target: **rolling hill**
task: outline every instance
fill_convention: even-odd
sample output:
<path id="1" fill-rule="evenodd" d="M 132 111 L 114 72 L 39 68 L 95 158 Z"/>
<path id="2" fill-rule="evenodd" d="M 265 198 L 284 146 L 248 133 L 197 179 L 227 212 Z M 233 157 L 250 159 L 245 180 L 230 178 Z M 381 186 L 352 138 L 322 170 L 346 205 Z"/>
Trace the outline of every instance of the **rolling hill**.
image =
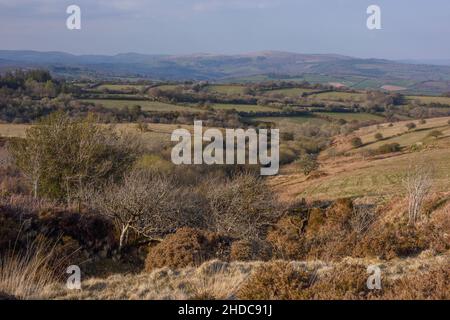
<path id="1" fill-rule="evenodd" d="M 74 78 L 84 77 L 137 78 L 172 80 L 204 80 L 222 82 L 236 82 L 258 80 L 291 80 L 324 83 L 336 83 L 360 89 L 369 88 L 376 89 L 396 86 L 411 91 L 435 94 L 450 91 L 450 66 L 442 66 L 427 64 L 415 64 L 379 59 L 363 59 L 333 54 L 303 54 L 273 51 L 269 51 L 232 55 L 195 54 L 191 55 L 149 55 L 133 53 L 127 53 L 110 56 L 102 55 L 75 55 L 59 52 L 14 51 L 0 50 L 0 70 L 10 69 L 15 67 L 26 68 L 41 67 L 50 69 L 54 74 Z"/>

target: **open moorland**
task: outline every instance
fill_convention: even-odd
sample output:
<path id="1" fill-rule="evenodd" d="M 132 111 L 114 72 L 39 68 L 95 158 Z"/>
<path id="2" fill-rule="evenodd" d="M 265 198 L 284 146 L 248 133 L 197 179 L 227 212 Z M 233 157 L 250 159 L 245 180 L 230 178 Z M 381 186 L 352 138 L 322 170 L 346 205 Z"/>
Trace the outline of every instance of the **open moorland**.
<path id="1" fill-rule="evenodd" d="M 450 223 L 450 96 L 444 92 L 434 95 L 397 91 L 397 87 L 362 89 L 334 79 L 319 83 L 303 79 L 247 81 L 230 81 L 226 83 L 160 81 L 119 79 L 113 80 L 67 80 L 55 77 L 45 70 L 14 71 L 0 75 L 0 298 L 13 299 L 325 299 L 450 299 Z M 280 129 L 280 172 L 276 176 L 260 177 L 258 165 L 175 165 L 171 160 L 172 147 L 171 134 L 176 128 L 192 131 L 193 122 L 202 120 L 205 128 Z M 66 267 L 78 265 L 83 273 L 82 290 L 67 290 L 66 285 Z M 381 268 L 383 288 L 374 290 L 366 287 L 369 266 Z"/>

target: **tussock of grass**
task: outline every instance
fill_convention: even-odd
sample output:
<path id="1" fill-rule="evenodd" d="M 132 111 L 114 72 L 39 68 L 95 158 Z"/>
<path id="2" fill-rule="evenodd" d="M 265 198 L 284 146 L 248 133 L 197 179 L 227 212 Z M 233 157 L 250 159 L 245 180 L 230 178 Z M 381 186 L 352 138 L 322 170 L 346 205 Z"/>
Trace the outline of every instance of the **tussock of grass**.
<path id="1" fill-rule="evenodd" d="M 0 292 L 9 296 L 19 299 L 34 299 L 39 298 L 46 287 L 55 282 L 55 268 L 52 264 L 53 254 L 53 248 L 51 244 L 43 240 L 37 240 L 29 246 L 25 252 L 16 252 L 12 249 L 0 257 Z"/>

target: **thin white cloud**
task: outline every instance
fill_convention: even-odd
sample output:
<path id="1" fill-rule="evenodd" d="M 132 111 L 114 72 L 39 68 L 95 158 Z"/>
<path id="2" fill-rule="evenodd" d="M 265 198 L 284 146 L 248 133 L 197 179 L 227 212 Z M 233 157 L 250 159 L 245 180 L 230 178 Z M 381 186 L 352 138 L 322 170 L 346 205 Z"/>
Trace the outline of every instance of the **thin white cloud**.
<path id="1" fill-rule="evenodd" d="M 233 9 L 237 10 L 246 9 L 264 9 L 276 7 L 280 4 L 280 0 L 202 0 L 198 0 L 194 2 L 192 7 L 194 11 L 199 12 L 217 11 L 224 9 Z"/>

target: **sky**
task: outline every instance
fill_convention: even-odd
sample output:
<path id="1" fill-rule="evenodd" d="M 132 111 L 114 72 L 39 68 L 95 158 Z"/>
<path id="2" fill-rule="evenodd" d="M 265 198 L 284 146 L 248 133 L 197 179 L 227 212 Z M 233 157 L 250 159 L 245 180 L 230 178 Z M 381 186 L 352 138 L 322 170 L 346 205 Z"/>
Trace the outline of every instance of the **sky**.
<path id="1" fill-rule="evenodd" d="M 302 53 L 333 53 L 365 58 L 410 59 L 450 59 L 450 1 L 444 0 L 202 0 L 0 0 L 0 50 L 13 50 L 63 51 L 78 54 L 112 54 L 132 52 L 151 54 L 182 54 L 203 53 L 232 54 L 268 50 L 286 51 Z M 68 30 L 66 26 L 66 8 L 73 3 L 81 8 L 81 30 Z M 366 11 L 369 5 L 378 5 L 381 9 L 381 30 L 369 30 L 366 25 L 368 15 Z"/>

